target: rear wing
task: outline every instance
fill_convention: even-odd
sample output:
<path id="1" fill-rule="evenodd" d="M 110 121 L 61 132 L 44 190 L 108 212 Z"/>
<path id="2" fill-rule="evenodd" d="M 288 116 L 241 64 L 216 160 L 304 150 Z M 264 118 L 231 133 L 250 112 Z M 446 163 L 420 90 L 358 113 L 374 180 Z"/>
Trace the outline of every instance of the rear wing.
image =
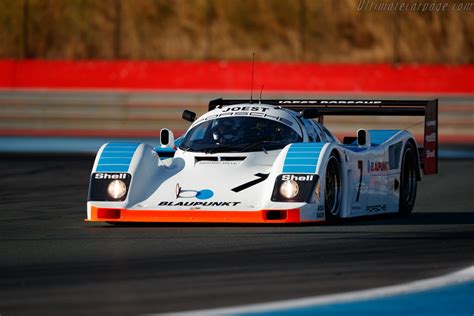
<path id="1" fill-rule="evenodd" d="M 430 100 L 318 100 L 302 100 L 280 99 L 273 99 L 271 100 L 259 100 L 258 103 L 270 105 L 279 106 L 302 113 L 306 117 L 317 118 L 321 124 L 325 115 L 366 116 L 424 116 L 424 141 L 422 162 L 424 174 L 429 175 L 438 173 L 438 99 Z M 231 105 L 247 103 L 256 103 L 255 101 L 243 99 L 231 99 L 227 100 L 220 98 L 209 102 L 209 111 L 214 109 L 219 106 Z"/>

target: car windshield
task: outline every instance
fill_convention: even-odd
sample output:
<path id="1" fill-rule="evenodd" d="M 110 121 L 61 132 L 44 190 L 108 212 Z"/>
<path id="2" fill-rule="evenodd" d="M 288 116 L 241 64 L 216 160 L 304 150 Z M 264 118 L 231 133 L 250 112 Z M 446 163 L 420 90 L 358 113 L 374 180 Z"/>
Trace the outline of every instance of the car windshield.
<path id="1" fill-rule="evenodd" d="M 213 153 L 214 152 L 244 152 L 274 150 L 284 148 L 288 143 L 301 142 L 302 139 L 295 130 L 284 124 L 270 119 L 246 117 L 228 117 L 206 121 L 194 127 L 188 131 L 179 147 L 180 149 L 188 151 Z"/>

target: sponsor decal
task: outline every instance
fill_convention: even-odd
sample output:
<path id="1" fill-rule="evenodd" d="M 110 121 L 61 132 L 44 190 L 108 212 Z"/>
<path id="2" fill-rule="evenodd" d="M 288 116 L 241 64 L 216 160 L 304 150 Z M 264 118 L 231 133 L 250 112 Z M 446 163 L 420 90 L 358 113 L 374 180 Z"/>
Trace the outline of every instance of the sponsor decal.
<path id="1" fill-rule="evenodd" d="M 432 133 L 427 135 L 426 136 L 425 138 L 426 142 L 435 142 L 436 140 L 436 133 Z"/>
<path id="2" fill-rule="evenodd" d="M 198 190 L 183 190 L 179 184 L 177 184 L 175 194 L 176 192 L 176 198 L 196 198 L 202 200 L 210 199 L 214 194 L 213 190 L 208 189 Z"/>
<path id="3" fill-rule="evenodd" d="M 316 217 L 319 219 L 321 219 L 325 217 L 325 213 L 323 212 L 317 212 Z"/>
<path id="4" fill-rule="evenodd" d="M 366 207 L 366 211 L 370 213 L 375 213 L 379 212 L 386 211 L 387 207 L 387 205 L 386 204 L 382 204 L 380 205 L 376 205 L 368 206 Z"/>
<path id="5" fill-rule="evenodd" d="M 184 202 L 164 201 L 160 201 L 157 206 L 209 206 L 236 206 L 242 202 L 213 202 L 209 201 L 205 202 L 193 201 Z"/>
<path id="6" fill-rule="evenodd" d="M 382 161 L 370 162 L 369 160 L 369 168 L 368 166 L 369 172 L 373 172 L 388 171 L 389 169 L 389 162 L 387 161 Z"/>
<path id="7" fill-rule="evenodd" d="M 434 150 L 427 150 L 426 153 L 426 158 L 435 158 L 436 154 Z"/>
<path id="8" fill-rule="evenodd" d="M 281 176 L 281 179 L 284 181 L 289 180 L 300 181 L 304 182 L 305 181 L 313 181 L 314 175 L 297 175 L 289 174 L 285 174 Z"/>
<path id="9" fill-rule="evenodd" d="M 243 184 L 231 189 L 232 191 L 236 192 L 236 193 L 251 187 L 267 179 L 269 175 L 269 173 L 267 174 L 258 173 L 254 175 L 259 178 Z"/>
<path id="10" fill-rule="evenodd" d="M 319 211 L 324 211 L 325 210 L 325 206 L 323 205 L 319 205 L 317 209 Z"/>
<path id="11" fill-rule="evenodd" d="M 264 107 L 250 106 L 237 106 L 233 107 L 228 107 L 223 110 L 222 109 L 222 113 L 233 111 L 233 112 L 238 111 L 243 111 L 262 112 L 266 112 L 269 108 Z"/>
<path id="12" fill-rule="evenodd" d="M 282 100 L 277 103 L 282 104 L 381 104 L 382 102 L 383 101 L 365 100 Z"/>
<path id="13" fill-rule="evenodd" d="M 95 173 L 94 175 L 94 179 L 103 180 L 127 179 L 127 173 L 112 173 L 114 174 L 108 173 Z"/>
<path id="14" fill-rule="evenodd" d="M 432 120 L 430 121 L 426 121 L 426 124 L 424 124 L 428 127 L 431 127 L 436 126 L 436 120 Z"/>

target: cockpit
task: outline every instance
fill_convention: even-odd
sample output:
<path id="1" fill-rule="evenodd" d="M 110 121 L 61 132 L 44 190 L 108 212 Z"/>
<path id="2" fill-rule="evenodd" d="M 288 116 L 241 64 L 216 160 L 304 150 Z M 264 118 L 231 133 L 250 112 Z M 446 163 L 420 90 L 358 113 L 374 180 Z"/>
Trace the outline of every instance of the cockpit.
<path id="1" fill-rule="evenodd" d="M 287 144 L 304 141 L 301 135 L 291 127 L 283 123 L 270 119 L 258 117 L 247 117 L 233 116 L 204 121 L 191 128 L 186 134 L 179 148 L 185 151 L 213 153 L 218 152 L 250 152 L 283 149 Z"/>

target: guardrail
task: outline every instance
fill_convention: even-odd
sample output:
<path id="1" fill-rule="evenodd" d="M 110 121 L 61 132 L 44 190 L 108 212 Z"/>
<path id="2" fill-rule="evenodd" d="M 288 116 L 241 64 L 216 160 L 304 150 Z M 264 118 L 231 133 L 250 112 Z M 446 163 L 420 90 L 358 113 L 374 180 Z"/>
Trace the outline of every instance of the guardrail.
<path id="1" fill-rule="evenodd" d="M 164 127 L 170 128 L 178 135 L 188 128 L 189 123 L 181 119 L 182 110 L 189 109 L 201 114 L 207 111 L 207 101 L 220 95 L 162 93 L 114 92 L 96 92 L 0 91 L 0 136 L 98 136 L 121 137 L 158 137 L 160 129 Z M 439 133 L 441 142 L 474 143 L 474 99 L 463 97 L 441 97 L 439 108 Z M 345 135 L 353 135 L 358 128 L 389 129 L 407 128 L 416 134 L 422 134 L 423 125 L 418 117 L 327 117 L 325 123 L 340 136 Z"/>

